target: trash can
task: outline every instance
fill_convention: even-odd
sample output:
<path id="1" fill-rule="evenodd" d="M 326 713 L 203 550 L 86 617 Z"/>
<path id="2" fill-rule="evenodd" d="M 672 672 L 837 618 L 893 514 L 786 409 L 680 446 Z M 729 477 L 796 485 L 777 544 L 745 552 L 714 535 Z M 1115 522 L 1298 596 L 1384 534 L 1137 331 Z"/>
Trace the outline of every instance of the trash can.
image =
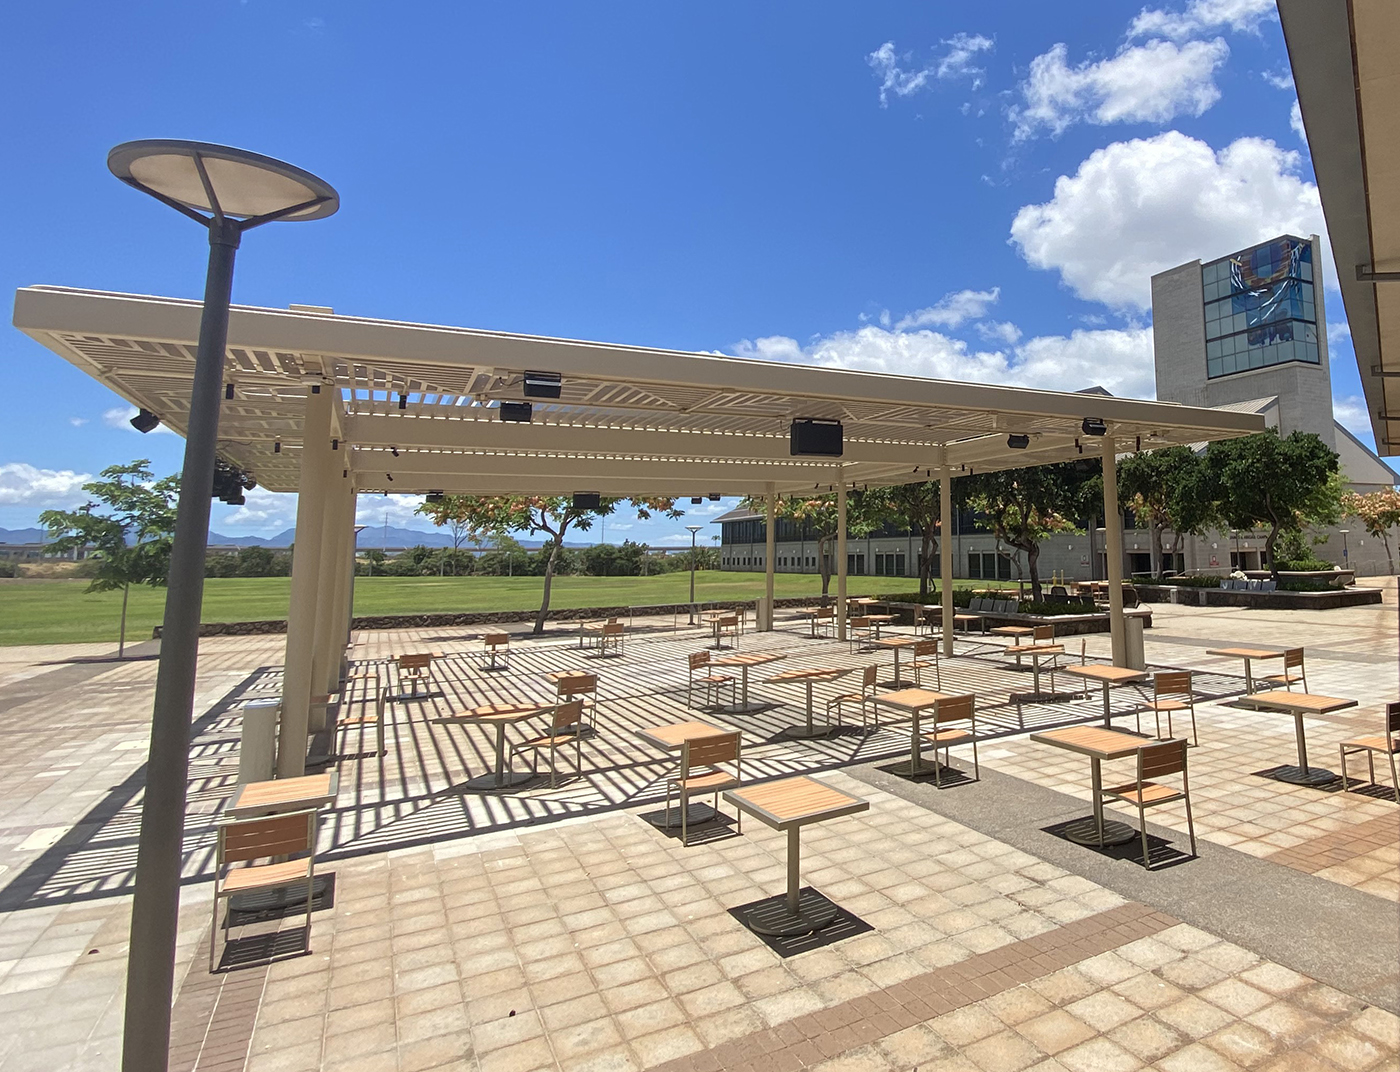
<path id="1" fill-rule="evenodd" d="M 252 700 L 244 703 L 241 710 L 242 716 L 238 783 L 269 780 L 274 776 L 278 717 L 281 706 L 280 700 L 270 698 Z"/>
<path id="2" fill-rule="evenodd" d="M 755 609 L 755 627 L 758 632 L 773 631 L 773 602 L 765 596 L 757 598 Z"/>
<path id="3" fill-rule="evenodd" d="M 1142 617 L 1137 615 L 1125 616 L 1125 654 L 1127 666 L 1136 670 L 1145 670 L 1146 666 L 1144 646 L 1144 621 Z"/>

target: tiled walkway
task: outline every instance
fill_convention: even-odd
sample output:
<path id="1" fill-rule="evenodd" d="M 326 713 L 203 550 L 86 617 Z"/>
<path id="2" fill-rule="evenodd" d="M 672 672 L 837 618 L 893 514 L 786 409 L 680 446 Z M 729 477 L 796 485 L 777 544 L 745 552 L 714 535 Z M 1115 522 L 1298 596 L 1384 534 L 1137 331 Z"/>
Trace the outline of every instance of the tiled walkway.
<path id="1" fill-rule="evenodd" d="M 871 802 L 871 811 L 807 830 L 802 879 L 850 912 L 843 939 L 784 957 L 745 928 L 730 910 L 782 890 L 784 838 L 757 823 L 703 827 L 689 849 L 637 817 L 657 807 L 672 761 L 638 742 L 636 729 L 686 716 L 683 655 L 705 642 L 697 633 L 641 635 L 620 660 L 589 658 L 565 635 L 542 645 L 519 644 L 509 672 L 484 674 L 471 654 L 443 661 L 439 697 L 394 706 L 387 758 L 359 755 L 358 736 L 342 742 L 341 795 L 323 827 L 324 871 L 335 875 L 331 904 L 314 915 L 313 954 L 209 976 L 205 968 L 212 824 L 236 774 L 236 702 L 278 690 L 282 637 L 219 638 L 202 644 L 171 1067 L 181 1069 L 723 1069 L 924 1070 L 1347 1069 L 1400 1068 L 1400 995 L 1369 1004 L 1272 960 L 1098 884 L 1041 858 L 939 814 L 940 802 L 1021 784 L 1087 801 L 1088 761 L 1029 742 L 1026 730 L 1099 717 L 1099 697 L 1049 705 L 1016 700 L 1031 686 L 993 647 L 967 643 L 942 667 L 944 691 L 975 691 L 994 739 L 981 748 L 983 767 L 1014 778 L 892 795 L 853 775 L 908 754 L 908 725 L 798 744 L 779 732 L 800 718 L 800 690 L 760 685 L 776 669 L 890 661 L 788 629 L 742 638 L 741 650 L 783 649 L 786 661 L 751 672 L 756 712 L 698 716 L 743 731 L 749 778 L 812 772 Z M 0 652 L 0 681 L 22 690 L 0 708 L 0 732 L 13 757 L 0 779 L 0 1035 L 0 1069 L 115 1068 L 144 741 L 155 662 L 44 665 L 98 652 Z M 1382 702 L 1396 693 L 1394 603 L 1310 616 L 1163 606 L 1148 637 L 1149 661 L 1200 670 L 1200 747 L 1190 750 L 1197 834 L 1215 847 L 1350 887 L 1369 906 L 1356 926 L 1394 919 L 1400 883 L 1400 808 L 1372 787 L 1330 792 L 1282 784 L 1265 773 L 1293 759 L 1292 720 L 1228 706 L 1243 686 L 1239 665 L 1202 654 L 1219 643 L 1306 644 L 1312 691 L 1361 698 L 1360 707 L 1306 722 L 1312 762 L 1335 767 L 1336 741 L 1375 729 Z M 584 744 L 585 775 L 499 797 L 463 792 L 460 782 L 490 766 L 490 736 L 430 720 L 462 704 L 550 695 L 544 671 L 583 666 L 601 673 L 600 733 Z M 405 649 L 470 653 L 478 645 L 452 630 L 360 635 L 355 655 L 369 663 Z M 1137 689 L 1115 691 L 1116 726 L 1132 728 Z M 243 957 L 266 947 L 263 924 L 233 946 Z M 1178 809 L 1152 813 L 1170 836 L 1185 829 Z M 299 918 L 282 922 L 284 947 L 300 941 Z M 1088 637 L 1088 656 L 1106 655 L 1106 638 Z M 1172 867 L 1172 881 L 1209 860 Z"/>

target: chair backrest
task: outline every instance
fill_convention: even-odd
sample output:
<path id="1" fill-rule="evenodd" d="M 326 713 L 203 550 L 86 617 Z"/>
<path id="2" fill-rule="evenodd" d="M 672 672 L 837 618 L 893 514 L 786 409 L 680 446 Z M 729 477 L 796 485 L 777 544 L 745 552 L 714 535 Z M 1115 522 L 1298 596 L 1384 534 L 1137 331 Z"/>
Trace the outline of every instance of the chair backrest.
<path id="1" fill-rule="evenodd" d="M 693 653 L 688 656 L 689 669 L 693 671 L 708 666 L 711 660 L 711 654 L 709 650 L 705 650 Z"/>
<path id="2" fill-rule="evenodd" d="M 835 608 L 828 606 L 818 608 L 816 612 L 816 617 L 820 618 L 833 617 L 835 613 Z"/>
<path id="3" fill-rule="evenodd" d="M 1273 580 L 1267 580 L 1261 582 L 1260 592 L 1273 592 L 1277 590 L 1277 582 Z"/>
<path id="4" fill-rule="evenodd" d="M 1064 596 L 1068 595 L 1068 591 L 1066 587 L 1062 585 L 1052 585 L 1050 590 L 1051 596 Z"/>
<path id="5" fill-rule="evenodd" d="M 722 628 L 737 628 L 738 624 L 738 616 L 734 614 L 730 614 L 719 619 L 719 626 Z"/>
<path id="6" fill-rule="evenodd" d="M 316 811 L 312 810 L 252 819 L 230 821 L 219 826 L 218 859 L 220 865 L 231 862 L 244 862 L 257 859 L 306 851 L 314 848 Z"/>
<path id="7" fill-rule="evenodd" d="M 1033 627 L 1033 641 L 1037 643 L 1052 641 L 1054 637 L 1054 627 L 1052 623 L 1051 625 L 1042 625 Z"/>
<path id="8" fill-rule="evenodd" d="M 879 666 L 872 664 L 863 668 L 862 675 L 862 689 L 872 689 L 876 687 L 878 683 L 878 676 Z M 1395 706 L 1400 709 L 1400 704 Z"/>
<path id="9" fill-rule="evenodd" d="M 975 713 L 975 694 L 947 697 L 936 701 L 934 709 L 934 718 L 935 724 L 940 725 L 949 722 L 974 719 Z"/>
<path id="10" fill-rule="evenodd" d="M 1391 736 L 1400 732 L 1400 702 L 1388 702 L 1386 712 L 1386 735 Z"/>
<path id="11" fill-rule="evenodd" d="M 499 633 L 488 633 L 483 638 L 485 646 L 490 647 L 509 646 L 509 634 L 501 632 Z"/>
<path id="12" fill-rule="evenodd" d="M 871 627 L 871 622 L 869 616 L 861 616 L 851 618 L 848 623 L 851 628 L 865 628 L 867 629 Z"/>
<path id="13" fill-rule="evenodd" d="M 1154 675 L 1154 695 L 1173 694 L 1190 694 L 1192 690 L 1192 671 L 1167 671 L 1159 672 Z"/>
<path id="14" fill-rule="evenodd" d="M 1283 657 L 1284 666 L 1285 670 L 1304 665 L 1304 648 L 1294 648 L 1285 650 Z"/>
<path id="15" fill-rule="evenodd" d="M 622 635 L 624 632 L 624 625 L 616 619 L 612 619 L 603 626 L 603 635 L 607 636 L 616 635 Z"/>
<path id="16" fill-rule="evenodd" d="M 607 619 L 607 624 L 616 624 L 620 622 L 620 618 L 615 616 Z"/>
<path id="17" fill-rule="evenodd" d="M 1136 608 L 1139 604 L 1139 598 L 1136 589 L 1130 585 L 1123 586 L 1123 604 L 1125 608 Z"/>
<path id="18" fill-rule="evenodd" d="M 564 729 L 579 724 L 583 717 L 583 701 L 576 700 L 558 705 L 555 709 L 551 721 L 552 729 L 557 730 Z"/>
<path id="19" fill-rule="evenodd" d="M 1187 741 L 1183 739 L 1166 741 L 1159 744 L 1146 745 L 1139 750 L 1139 781 L 1147 781 L 1165 775 L 1185 772 L 1187 761 Z"/>
<path id="20" fill-rule="evenodd" d="M 425 669 L 431 666 L 434 656 L 430 653 L 401 654 L 397 660 L 401 669 Z"/>
<path id="21" fill-rule="evenodd" d="M 689 739 L 683 742 L 681 764 L 683 777 L 694 766 L 714 766 L 720 763 L 732 762 L 736 763 L 740 760 L 741 744 L 741 733 L 736 732 Z"/>
<path id="22" fill-rule="evenodd" d="M 557 683 L 559 695 L 563 696 L 595 692 L 598 681 L 597 674 L 576 674 L 560 678 Z"/>
<path id="23" fill-rule="evenodd" d="M 913 653 L 916 658 L 919 657 L 938 654 L 938 640 L 917 640 L 914 646 Z"/>

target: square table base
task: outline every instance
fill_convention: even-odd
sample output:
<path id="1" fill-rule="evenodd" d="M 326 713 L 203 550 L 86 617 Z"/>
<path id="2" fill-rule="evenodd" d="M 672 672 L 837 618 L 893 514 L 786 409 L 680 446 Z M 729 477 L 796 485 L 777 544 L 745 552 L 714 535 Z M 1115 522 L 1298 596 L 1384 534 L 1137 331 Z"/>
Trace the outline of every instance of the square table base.
<path id="1" fill-rule="evenodd" d="M 755 933 L 778 937 L 789 937 L 808 934 L 830 925 L 840 913 L 839 907 L 818 892 L 809 887 L 801 890 L 797 912 L 792 912 L 786 895 L 780 895 L 752 907 L 747 914 L 746 922 Z"/>

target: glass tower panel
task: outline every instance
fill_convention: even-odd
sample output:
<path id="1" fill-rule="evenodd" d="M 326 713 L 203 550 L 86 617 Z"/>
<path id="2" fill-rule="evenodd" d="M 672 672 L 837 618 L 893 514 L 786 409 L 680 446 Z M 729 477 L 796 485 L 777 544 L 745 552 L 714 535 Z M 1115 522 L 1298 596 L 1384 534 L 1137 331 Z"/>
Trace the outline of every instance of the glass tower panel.
<path id="1" fill-rule="evenodd" d="M 1320 364 L 1313 284 L 1312 246 L 1306 239 L 1282 237 L 1202 266 L 1208 379 L 1292 361 Z"/>

